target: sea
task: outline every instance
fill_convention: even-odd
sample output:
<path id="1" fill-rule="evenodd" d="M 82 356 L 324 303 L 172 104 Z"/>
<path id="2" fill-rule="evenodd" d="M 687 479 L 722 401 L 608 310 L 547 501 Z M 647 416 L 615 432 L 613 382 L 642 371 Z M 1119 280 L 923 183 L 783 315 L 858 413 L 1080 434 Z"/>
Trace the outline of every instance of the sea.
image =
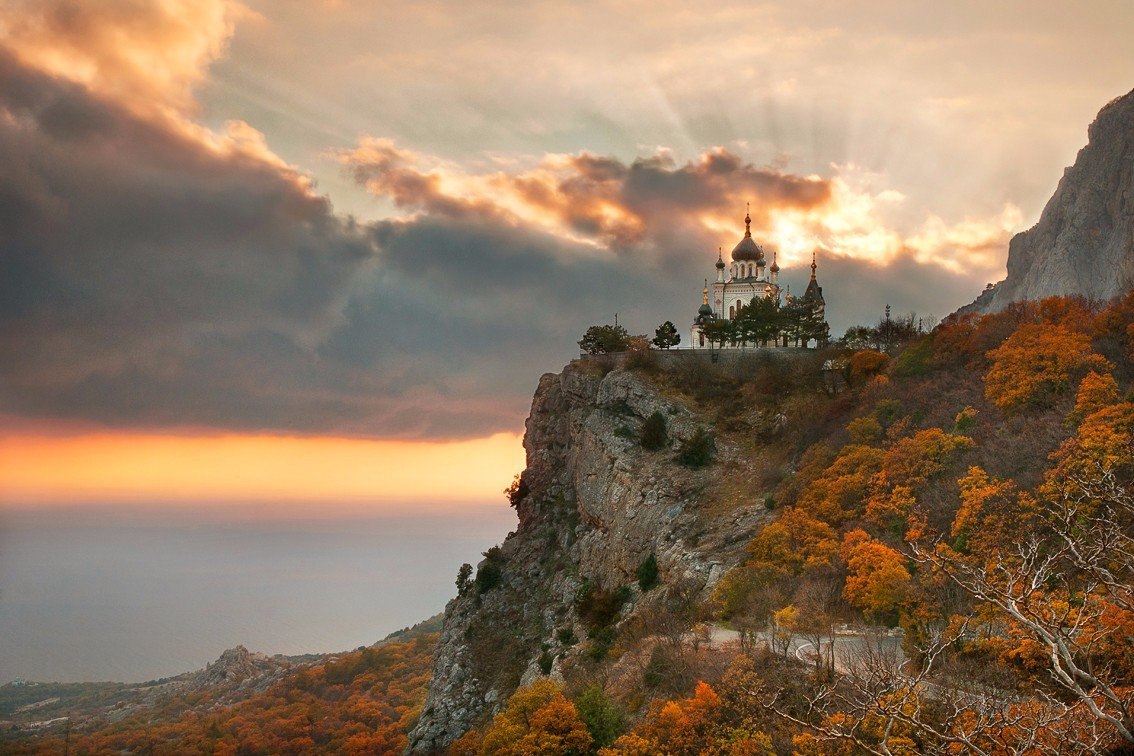
<path id="1" fill-rule="evenodd" d="M 437 614 L 456 593 L 455 577 L 462 562 L 476 564 L 484 550 L 501 541 L 516 524 L 515 512 L 503 501 L 420 505 L 272 507 L 270 503 L 193 506 L 155 502 L 126 505 L 106 504 L 28 507 L 6 506 L 0 510 L 0 684 L 18 679 L 46 682 L 110 681 L 141 682 L 199 669 L 236 644 L 271 655 L 345 651 L 373 643 L 392 632 Z"/>

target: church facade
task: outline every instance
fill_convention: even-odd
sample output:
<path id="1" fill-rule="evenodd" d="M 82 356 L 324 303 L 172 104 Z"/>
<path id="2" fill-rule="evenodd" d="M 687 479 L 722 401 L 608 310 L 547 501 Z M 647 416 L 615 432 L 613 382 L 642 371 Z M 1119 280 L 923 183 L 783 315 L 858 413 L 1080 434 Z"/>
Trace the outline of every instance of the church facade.
<path id="1" fill-rule="evenodd" d="M 786 318 L 780 320 L 782 325 L 760 339 L 754 346 L 786 346 L 795 345 L 807 346 L 810 341 L 820 342 L 825 339 L 813 325 L 802 330 L 790 324 L 791 319 L 803 319 L 812 324 L 822 322 L 825 333 L 825 302 L 822 289 L 816 278 L 817 265 L 813 254 L 810 280 L 803 296 L 794 298 L 782 290 L 779 281 L 780 269 L 773 249 L 770 266 L 764 249 L 752 238 L 750 213 L 745 213 L 745 234 L 732 250 L 730 263 L 726 264 L 719 249 L 715 279 L 710 286 L 707 279 L 702 293 L 703 301 L 691 326 L 691 348 L 698 349 L 714 347 L 741 348 L 752 346 L 747 338 L 737 337 L 735 328 L 729 338 L 721 340 L 722 328 L 712 323 L 737 323 L 739 319 L 754 317 L 751 306 L 747 311 L 746 306 L 762 301 L 765 311 L 783 312 Z"/>

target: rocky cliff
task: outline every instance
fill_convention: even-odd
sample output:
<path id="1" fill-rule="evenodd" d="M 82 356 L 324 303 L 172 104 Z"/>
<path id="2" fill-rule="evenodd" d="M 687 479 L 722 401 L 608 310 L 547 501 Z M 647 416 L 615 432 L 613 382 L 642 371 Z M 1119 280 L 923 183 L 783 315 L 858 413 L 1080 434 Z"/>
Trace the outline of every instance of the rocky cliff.
<path id="1" fill-rule="evenodd" d="M 621 589 L 630 599 L 622 608 L 619 622 L 625 622 L 665 590 L 643 595 L 636 584 L 636 570 L 653 553 L 664 585 L 682 584 L 706 596 L 723 572 L 741 561 L 747 541 L 768 513 L 761 502 L 714 508 L 711 504 L 727 479 L 746 479 L 753 457 L 718 435 L 715 465 L 693 470 L 675 463 L 674 452 L 701 428 L 712 427 L 711 418 L 700 416 L 688 403 L 655 387 L 642 373 L 617 369 L 607 372 L 593 362 L 581 361 L 541 378 L 527 423 L 524 444 L 528 461 L 517 505 L 519 526 L 479 569 L 480 575 L 499 570 L 499 578 L 471 584 L 447 606 L 426 706 L 410 738 L 412 751 L 428 752 L 440 749 L 499 709 L 514 689 L 549 669 L 553 675 L 587 649 L 587 628 L 578 615 L 576 600 L 583 583 L 609 591 Z M 660 451 L 646 451 L 638 441 L 643 421 L 657 411 L 666 419 L 670 445 Z M 778 417 L 755 418 L 775 434 Z"/>
<path id="2" fill-rule="evenodd" d="M 1001 311 L 1011 302 L 1070 294 L 1105 301 L 1134 287 L 1134 91 L 1105 105 L 1089 128 L 1087 145 L 1079 153 L 1073 166 L 1067 169 L 1035 226 L 1015 236 L 1010 242 L 1006 278 L 959 312 L 989 312 Z"/>

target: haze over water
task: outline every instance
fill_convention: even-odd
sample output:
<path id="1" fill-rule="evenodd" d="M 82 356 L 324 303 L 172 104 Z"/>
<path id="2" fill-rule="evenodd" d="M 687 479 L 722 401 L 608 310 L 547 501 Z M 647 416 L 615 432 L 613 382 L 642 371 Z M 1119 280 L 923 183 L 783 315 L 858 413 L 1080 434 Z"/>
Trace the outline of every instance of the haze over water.
<path id="1" fill-rule="evenodd" d="M 455 593 L 454 578 L 461 562 L 477 563 L 480 553 L 503 538 L 515 525 L 514 512 L 503 503 L 378 511 L 282 510 L 264 505 L 211 506 L 205 516 L 186 507 L 112 506 L 0 509 L 0 683 L 19 678 L 41 681 L 150 680 L 202 667 L 239 643 L 254 651 L 290 654 L 340 651 L 375 642 L 391 632 L 436 614 Z"/>

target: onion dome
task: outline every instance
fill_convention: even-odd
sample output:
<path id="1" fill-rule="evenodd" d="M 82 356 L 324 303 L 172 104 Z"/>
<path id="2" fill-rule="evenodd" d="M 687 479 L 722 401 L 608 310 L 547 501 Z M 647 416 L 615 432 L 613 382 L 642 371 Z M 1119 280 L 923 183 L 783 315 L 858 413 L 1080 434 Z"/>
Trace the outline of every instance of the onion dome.
<path id="1" fill-rule="evenodd" d="M 750 213 L 746 212 L 746 215 L 744 219 L 746 228 L 744 237 L 741 240 L 733 249 L 731 254 L 733 261 L 751 261 L 755 262 L 764 260 L 764 252 L 755 241 L 752 237 L 750 227 L 751 222 Z"/>
<path id="2" fill-rule="evenodd" d="M 718 259 L 715 266 L 718 270 L 722 270 L 726 268 L 726 265 L 723 260 L 722 255 L 723 254 L 721 248 L 718 248 Z"/>
<path id="3" fill-rule="evenodd" d="M 713 311 L 709 301 L 707 279 L 703 291 L 703 302 L 698 311 L 698 317 L 695 321 L 701 323 L 713 319 Z"/>
<path id="4" fill-rule="evenodd" d="M 770 273 L 778 273 L 780 270 L 777 260 L 778 254 L 774 249 L 773 252 L 773 262 L 770 268 Z"/>

